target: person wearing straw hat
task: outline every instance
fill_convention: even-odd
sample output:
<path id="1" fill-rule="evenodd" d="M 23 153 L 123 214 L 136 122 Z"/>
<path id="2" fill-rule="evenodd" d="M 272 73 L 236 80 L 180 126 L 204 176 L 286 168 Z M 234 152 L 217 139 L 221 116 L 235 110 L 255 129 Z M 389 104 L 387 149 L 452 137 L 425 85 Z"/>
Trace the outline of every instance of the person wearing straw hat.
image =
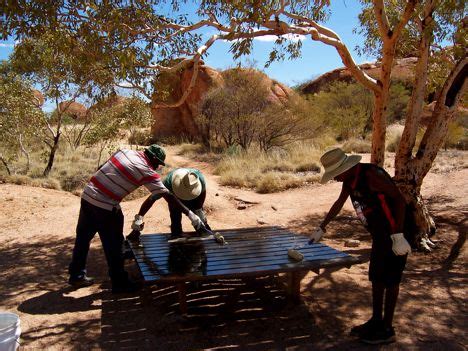
<path id="1" fill-rule="evenodd" d="M 205 227 L 196 231 L 202 233 L 205 228 L 211 230 L 208 224 L 205 212 L 203 207 L 206 197 L 206 182 L 204 176 L 199 170 L 192 168 L 177 168 L 168 173 L 163 182 L 166 188 L 170 191 L 191 211 L 200 218 Z M 138 240 L 144 225 L 143 220 L 144 215 L 147 213 L 154 203 L 160 196 L 156 194 L 149 196 L 144 202 L 135 218 L 140 219 L 137 224 L 132 225 L 132 232 L 126 237 L 130 240 Z M 182 218 L 182 213 L 178 207 L 169 203 L 169 208 L 171 223 L 171 233 L 173 238 L 181 237 L 183 233 L 181 220 Z"/>
<path id="2" fill-rule="evenodd" d="M 398 188 L 385 170 L 375 165 L 360 162 L 362 156 L 356 155 L 347 155 L 339 147 L 325 153 L 320 159 L 325 171 L 321 180 L 322 185 L 332 179 L 343 183 L 341 193 L 319 226 L 310 236 L 310 242 L 318 242 L 326 232 L 326 226 L 341 210 L 346 200 L 350 197 L 357 215 L 372 237 L 372 245 L 369 269 L 369 279 L 372 284 L 373 314 L 371 319 L 365 323 L 351 329 L 351 335 L 359 337 L 361 341 L 372 344 L 389 343 L 395 341 L 395 334 L 393 326 L 393 318 L 398 296 L 402 273 L 406 263 L 407 255 L 411 252 L 411 248 L 403 233 L 406 203 Z"/>
<path id="3" fill-rule="evenodd" d="M 166 154 L 163 148 L 158 145 L 154 144 L 147 147 L 144 151 L 128 150 L 120 150 L 113 154 L 110 159 L 106 161 L 92 177 L 84 189 L 81 198 L 81 205 L 76 232 L 76 237 L 71 262 L 69 266 L 69 284 L 75 287 L 89 286 L 93 284 L 93 279 L 86 275 L 86 262 L 91 240 L 98 231 L 102 243 L 109 269 L 109 275 L 111 280 L 113 293 L 130 292 L 137 290 L 138 286 L 128 278 L 128 274 L 124 269 L 124 259 L 122 250 L 124 217 L 120 205 L 121 200 L 140 186 L 145 186 L 154 196 L 163 197 L 171 207 L 187 215 L 196 230 L 204 227 L 201 219 L 181 203 L 163 183 L 160 176 L 156 171 L 160 166 L 164 166 Z"/>

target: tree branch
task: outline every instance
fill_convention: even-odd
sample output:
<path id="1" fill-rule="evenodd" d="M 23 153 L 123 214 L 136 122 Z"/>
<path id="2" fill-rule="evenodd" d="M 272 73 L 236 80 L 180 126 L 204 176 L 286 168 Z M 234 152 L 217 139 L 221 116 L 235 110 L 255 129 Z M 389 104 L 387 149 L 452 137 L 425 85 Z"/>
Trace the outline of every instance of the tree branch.
<path id="1" fill-rule="evenodd" d="M 390 38 L 391 38 L 392 34 L 390 31 L 390 26 L 386 12 L 385 7 L 383 0 L 373 0 L 374 8 L 374 12 L 377 22 L 379 30 L 381 37 Z"/>

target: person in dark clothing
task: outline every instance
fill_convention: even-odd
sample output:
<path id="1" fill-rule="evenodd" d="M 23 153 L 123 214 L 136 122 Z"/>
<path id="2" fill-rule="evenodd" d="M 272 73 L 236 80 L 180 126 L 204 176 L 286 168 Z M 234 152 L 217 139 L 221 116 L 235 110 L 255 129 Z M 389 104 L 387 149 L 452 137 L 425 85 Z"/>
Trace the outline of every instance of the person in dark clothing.
<path id="1" fill-rule="evenodd" d="M 179 199 L 184 206 L 185 206 L 200 218 L 206 229 L 211 230 L 208 224 L 205 212 L 203 207 L 206 197 L 206 182 L 204 176 L 199 170 L 192 168 L 177 168 L 168 173 L 165 177 L 163 181 L 164 186 Z M 132 226 L 132 233 L 126 237 L 130 240 L 138 240 L 144 225 L 143 220 L 144 215 L 148 212 L 155 202 L 161 197 L 157 194 L 152 194 L 143 202 Z M 181 219 L 182 221 L 182 213 L 178 207 L 168 203 L 171 221 L 171 233 L 173 238 L 181 237 L 183 233 Z"/>
<path id="2" fill-rule="evenodd" d="M 393 326 L 393 318 L 399 292 L 399 287 L 406 262 L 407 256 L 411 251 L 411 247 L 403 235 L 404 221 L 406 205 L 405 201 L 397 187 L 386 171 L 373 164 L 360 163 L 361 156 L 355 155 L 346 155 L 341 149 L 337 148 L 326 152 L 321 158 L 321 162 L 325 170 L 321 183 L 325 183 L 332 179 L 343 183 L 341 193 L 319 226 L 312 234 L 310 238 L 311 242 L 316 242 L 320 240 L 326 231 L 326 226 L 341 210 L 346 200 L 350 197 L 357 215 L 372 237 L 372 245 L 369 269 L 369 279 L 372 283 L 373 313 L 371 319 L 364 324 L 351 329 L 351 335 L 357 336 L 364 342 L 372 344 L 387 343 L 395 341 L 395 334 Z"/>

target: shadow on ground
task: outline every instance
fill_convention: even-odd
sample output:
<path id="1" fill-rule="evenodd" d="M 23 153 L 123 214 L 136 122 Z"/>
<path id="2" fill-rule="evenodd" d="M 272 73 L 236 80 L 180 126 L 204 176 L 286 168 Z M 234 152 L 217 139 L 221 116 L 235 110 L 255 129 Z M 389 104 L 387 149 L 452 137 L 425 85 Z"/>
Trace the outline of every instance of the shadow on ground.
<path id="1" fill-rule="evenodd" d="M 281 288 L 277 286 L 277 280 L 270 277 L 262 277 L 257 279 L 241 280 L 219 280 L 208 283 L 191 284 L 189 288 L 188 303 L 188 313 L 182 316 L 178 309 L 178 293 L 174 287 L 148 287 L 137 297 L 112 297 L 103 301 L 102 310 L 102 331 L 100 345 L 103 349 L 151 349 L 156 345 L 162 350 L 210 349 L 249 350 L 280 350 L 288 348 L 299 349 L 308 349 L 312 347 L 320 349 L 328 349 L 334 337 L 324 330 L 314 313 L 310 313 L 307 304 L 290 304 Z M 347 329 L 337 314 L 333 322 L 338 333 Z M 348 341 L 350 345 L 359 343 L 352 341 Z"/>
<path id="2" fill-rule="evenodd" d="M 66 287 L 66 269 L 74 239 L 58 239 L 47 242 L 2 247 L 0 255 L 1 277 L 0 302 L 9 308 L 15 308 L 10 301 L 23 300 L 17 308 L 21 313 L 46 320 L 49 315 L 60 316 L 52 327 L 46 323 L 25 330 L 22 336 L 26 346 L 51 337 L 59 345 L 68 345 L 73 348 L 185 350 L 189 349 L 238 350 L 407 350 L 464 350 L 466 343 L 464 328 L 468 324 L 464 292 L 467 282 L 462 254 L 466 237 L 466 211 L 439 214 L 436 220 L 439 225 L 439 246 L 432 254 L 414 253 L 409 260 L 396 315 L 396 326 L 399 336 L 399 343 L 378 348 L 364 345 L 347 336 L 351 327 L 366 320 L 370 314 L 370 285 L 367 279 L 367 261 L 370 237 L 351 213 L 345 212 L 331 225 L 327 235 L 328 244 L 361 258 L 364 263 L 338 274 L 331 270 L 324 270 L 320 276 L 309 274 L 302 285 L 302 304 L 291 304 L 275 279 L 267 277 L 245 280 L 227 280 L 190 284 L 188 288 L 188 314 L 183 316 L 179 313 L 177 289 L 171 287 L 157 286 L 147 287 L 135 295 L 114 295 L 97 287 L 77 292 Z M 89 260 L 90 274 L 106 282 L 106 266 L 101 247 L 91 249 Z M 321 216 L 311 216 L 289 224 L 292 228 L 305 234 L 319 223 Z M 344 248 L 341 243 L 347 239 L 357 239 L 362 241 L 360 248 Z M 137 268 L 132 264 L 134 276 Z M 97 318 L 87 318 L 91 314 Z"/>

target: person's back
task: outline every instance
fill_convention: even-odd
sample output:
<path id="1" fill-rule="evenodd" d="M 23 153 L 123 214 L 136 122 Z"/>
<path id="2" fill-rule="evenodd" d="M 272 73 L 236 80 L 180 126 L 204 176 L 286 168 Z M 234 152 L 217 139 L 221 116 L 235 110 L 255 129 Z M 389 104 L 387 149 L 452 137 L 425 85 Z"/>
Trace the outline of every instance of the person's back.
<path id="1" fill-rule="evenodd" d="M 150 161 L 143 151 L 125 150 L 119 150 L 111 156 L 109 160 L 101 166 L 99 170 L 92 176 L 89 182 L 83 191 L 82 198 L 95 206 L 109 210 L 113 208 L 118 208 L 122 199 L 141 185 L 145 185 L 151 193 L 157 193 L 166 191 L 160 184 L 153 182 L 160 179 L 160 175 L 152 168 Z"/>
<path id="2" fill-rule="evenodd" d="M 399 190 L 396 186 L 388 173 L 383 169 L 373 164 L 365 163 L 360 163 L 354 167 L 355 176 L 348 181 L 343 182 L 349 189 L 350 197 L 357 214 L 364 225 L 368 228 L 371 233 L 384 230 L 388 233 L 395 230 L 395 218 L 394 214 L 396 205 L 393 198 L 385 195 L 388 189 L 401 196 Z M 378 178 L 379 180 L 374 187 L 369 187 L 371 177 L 374 180 Z M 385 184 L 385 189 L 378 189 L 378 184 Z"/>

